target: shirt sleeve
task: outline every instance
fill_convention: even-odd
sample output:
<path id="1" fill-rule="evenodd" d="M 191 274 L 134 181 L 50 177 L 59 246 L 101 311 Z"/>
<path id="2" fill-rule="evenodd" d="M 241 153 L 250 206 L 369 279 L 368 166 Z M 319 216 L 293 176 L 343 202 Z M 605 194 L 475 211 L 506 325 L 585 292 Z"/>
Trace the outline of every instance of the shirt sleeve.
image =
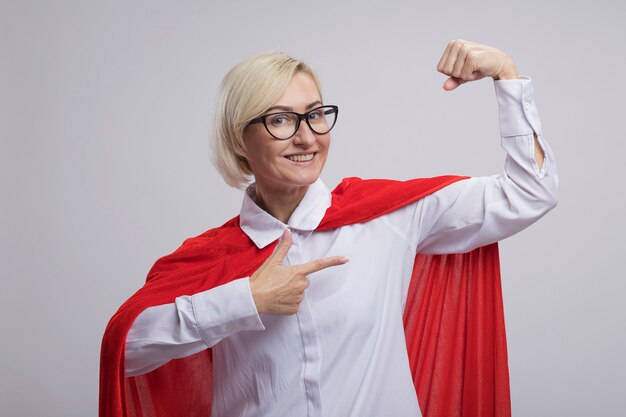
<path id="1" fill-rule="evenodd" d="M 265 330 L 260 318 L 250 290 L 249 278 L 242 278 L 194 295 L 177 297 L 174 303 L 157 306 L 146 309 L 138 316 L 127 335 L 125 351 L 126 376 L 140 375 L 155 369 L 173 359 L 185 357 L 196 353 L 213 346 L 226 337 L 236 332 L 251 330 Z"/>
<path id="2" fill-rule="evenodd" d="M 553 151 L 543 136 L 542 128 L 534 100 L 532 81 L 529 77 L 515 80 L 494 80 L 499 112 L 501 143 L 506 155 L 503 173 L 484 177 L 476 177 L 454 183 L 402 209 L 396 220 L 413 226 L 408 229 L 406 237 L 417 252 L 434 254 L 449 253 L 462 253 L 503 239 L 525 229 L 557 205 L 558 178 Z M 543 164 L 540 170 L 535 158 L 533 131 L 536 135 L 545 155 Z"/>

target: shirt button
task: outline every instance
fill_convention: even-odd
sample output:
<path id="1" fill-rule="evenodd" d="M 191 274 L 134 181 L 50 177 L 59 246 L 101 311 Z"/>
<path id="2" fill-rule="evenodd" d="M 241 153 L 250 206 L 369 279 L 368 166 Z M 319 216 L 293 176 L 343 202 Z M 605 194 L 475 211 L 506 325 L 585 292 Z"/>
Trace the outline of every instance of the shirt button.
<path id="1" fill-rule="evenodd" d="M 530 103 L 528 102 L 524 102 L 523 104 L 525 109 L 528 110 L 529 110 L 530 106 Z"/>

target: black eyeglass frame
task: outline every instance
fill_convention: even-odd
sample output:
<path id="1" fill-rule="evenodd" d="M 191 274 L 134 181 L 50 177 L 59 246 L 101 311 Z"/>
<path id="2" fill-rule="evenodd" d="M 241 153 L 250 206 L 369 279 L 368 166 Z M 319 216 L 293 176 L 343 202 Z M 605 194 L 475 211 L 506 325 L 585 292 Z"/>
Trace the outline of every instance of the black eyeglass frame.
<path id="1" fill-rule="evenodd" d="M 338 116 L 338 106 L 334 105 L 323 105 L 312 109 L 305 113 L 301 114 L 296 112 L 284 111 L 270 113 L 251 120 L 248 124 L 262 123 L 269 134 L 274 138 L 278 140 L 287 140 L 295 136 L 299 129 L 302 120 L 304 120 L 313 133 L 320 135 L 330 132 L 336 124 Z M 277 137 L 271 132 L 266 123 L 266 118 L 278 114 L 288 114 L 295 115 L 297 119 L 296 126 L 293 134 L 286 138 L 281 138 Z M 310 114 L 322 108 L 328 108 L 328 110 L 324 110 L 324 115 L 334 113 L 335 117 L 331 126 L 324 132 L 318 132 L 312 127 L 309 118 Z"/>

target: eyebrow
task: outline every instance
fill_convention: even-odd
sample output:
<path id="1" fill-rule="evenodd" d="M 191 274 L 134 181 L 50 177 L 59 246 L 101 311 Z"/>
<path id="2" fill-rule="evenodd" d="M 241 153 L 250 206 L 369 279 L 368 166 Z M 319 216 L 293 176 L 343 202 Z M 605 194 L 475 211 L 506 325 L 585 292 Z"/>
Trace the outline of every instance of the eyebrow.
<path id="1" fill-rule="evenodd" d="M 293 108 L 289 106 L 284 106 L 278 105 L 270 108 L 265 111 L 269 112 L 273 110 L 290 111 L 289 112 L 293 111 Z M 313 102 L 306 106 L 305 110 L 308 110 L 313 108 L 319 105 L 323 105 L 323 104 L 320 100 L 316 100 L 318 101 Z"/>

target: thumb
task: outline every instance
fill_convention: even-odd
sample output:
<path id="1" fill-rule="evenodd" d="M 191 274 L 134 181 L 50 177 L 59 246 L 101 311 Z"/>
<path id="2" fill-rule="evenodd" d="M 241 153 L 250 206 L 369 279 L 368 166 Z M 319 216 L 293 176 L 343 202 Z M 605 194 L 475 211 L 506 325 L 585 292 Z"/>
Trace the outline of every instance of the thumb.
<path id="1" fill-rule="evenodd" d="M 279 239 L 278 245 L 276 247 L 274 252 L 271 257 L 272 261 L 278 263 L 282 263 L 288 252 L 291 246 L 292 242 L 292 238 L 290 230 L 287 227 Z"/>
<path id="2" fill-rule="evenodd" d="M 456 88 L 467 81 L 454 77 L 450 77 L 444 82 L 443 86 L 443 90 L 450 91 Z"/>

